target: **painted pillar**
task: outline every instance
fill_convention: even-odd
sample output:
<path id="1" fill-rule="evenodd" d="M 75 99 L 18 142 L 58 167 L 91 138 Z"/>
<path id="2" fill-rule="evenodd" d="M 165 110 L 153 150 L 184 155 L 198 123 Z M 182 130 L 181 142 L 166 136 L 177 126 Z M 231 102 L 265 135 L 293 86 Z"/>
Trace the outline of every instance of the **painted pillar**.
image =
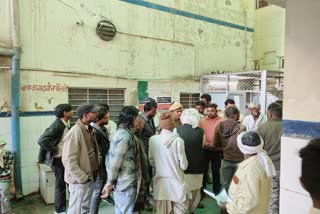
<path id="1" fill-rule="evenodd" d="M 320 115 L 318 111 L 320 108 L 320 83 L 319 85 L 320 74 L 319 70 L 320 66 L 320 49 L 319 40 L 320 30 L 318 22 L 320 19 L 320 1 L 308 0 L 303 1 L 297 0 L 286 1 L 286 14 L 285 63 L 284 114 L 284 121 L 283 125 L 284 135 L 282 139 L 281 152 L 281 172 L 280 213 L 285 214 L 308 213 L 311 206 L 311 199 L 306 191 L 301 186 L 299 180 L 301 173 L 301 161 L 299 157 L 299 150 L 307 144 L 309 140 L 316 137 L 320 137 Z"/>

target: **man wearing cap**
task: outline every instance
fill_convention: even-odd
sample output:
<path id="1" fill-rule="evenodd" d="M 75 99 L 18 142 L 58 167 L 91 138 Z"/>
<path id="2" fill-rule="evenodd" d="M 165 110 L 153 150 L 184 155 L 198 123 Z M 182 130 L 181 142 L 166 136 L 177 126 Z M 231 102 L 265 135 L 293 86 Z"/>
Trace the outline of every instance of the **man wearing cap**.
<path id="1" fill-rule="evenodd" d="M 149 162 L 156 170 L 153 183 L 154 187 L 154 198 L 156 201 L 156 205 L 157 213 L 165 214 L 169 214 L 173 213 L 178 214 L 183 214 L 187 213 L 189 199 L 188 196 L 188 191 L 185 180 L 184 170 L 186 170 L 188 166 L 188 162 L 185 154 L 184 141 L 179 136 L 179 135 L 172 132 L 174 128 L 174 123 L 170 113 L 164 112 L 160 115 L 159 121 L 161 130 L 161 134 L 150 137 L 149 158 Z"/>
<path id="2" fill-rule="evenodd" d="M 69 189 L 70 195 L 68 213 L 71 214 L 88 213 L 92 195 L 94 188 L 94 182 L 97 176 L 99 169 L 99 152 L 95 136 L 93 129 L 90 125 L 90 123 L 96 121 L 97 113 L 101 108 L 90 104 L 81 104 L 77 110 L 77 115 L 79 118 L 64 138 L 64 144 L 62 154 L 62 161 L 65 168 L 65 180 L 69 185 Z"/>
<path id="3" fill-rule="evenodd" d="M 267 121 L 267 116 L 260 112 L 260 108 L 261 108 L 260 104 L 252 103 L 251 102 L 248 106 L 249 112 L 250 110 L 250 115 L 245 116 L 242 123 L 246 128 L 247 131 L 253 131 L 258 129 L 259 125 Z"/>
<path id="4" fill-rule="evenodd" d="M 183 110 L 183 108 L 182 104 L 176 101 L 172 103 L 169 109 L 170 112 L 171 110 L 171 114 L 174 122 L 174 127 L 177 127 L 183 124 L 181 122 L 180 119 L 181 115 Z"/>
<path id="5" fill-rule="evenodd" d="M 241 213 L 252 214 L 268 214 L 269 201 L 271 188 L 271 179 L 275 174 L 275 170 L 272 162 L 263 148 L 264 143 L 261 137 L 255 132 L 251 131 L 249 132 L 241 133 L 237 138 L 237 144 L 244 156 L 245 160 L 239 164 L 238 169 L 233 177 L 229 192 L 230 197 L 232 201 L 228 203 L 224 203 L 220 205 L 221 208 L 226 209 L 229 214 L 237 214 Z"/>

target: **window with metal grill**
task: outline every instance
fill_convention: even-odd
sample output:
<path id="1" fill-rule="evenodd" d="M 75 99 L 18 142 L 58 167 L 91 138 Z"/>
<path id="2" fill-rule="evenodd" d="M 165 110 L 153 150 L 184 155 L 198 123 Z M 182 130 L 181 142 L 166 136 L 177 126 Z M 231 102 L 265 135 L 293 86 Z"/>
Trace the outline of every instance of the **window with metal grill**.
<path id="1" fill-rule="evenodd" d="M 125 89 L 106 89 L 84 88 L 69 88 L 68 91 L 68 96 L 69 104 L 73 106 L 72 107 L 74 111 L 75 112 L 79 105 L 83 103 L 98 104 L 108 104 L 110 108 L 109 113 L 110 119 L 114 121 L 115 122 L 117 122 L 119 113 L 125 104 Z M 71 125 L 73 125 L 77 119 L 76 113 L 74 113 L 74 115 L 72 119 L 71 120 Z"/>
<path id="2" fill-rule="evenodd" d="M 180 95 L 180 102 L 183 106 L 183 108 L 194 108 L 194 105 L 196 101 L 199 101 L 200 97 L 200 93 L 185 93 L 181 92 Z"/>

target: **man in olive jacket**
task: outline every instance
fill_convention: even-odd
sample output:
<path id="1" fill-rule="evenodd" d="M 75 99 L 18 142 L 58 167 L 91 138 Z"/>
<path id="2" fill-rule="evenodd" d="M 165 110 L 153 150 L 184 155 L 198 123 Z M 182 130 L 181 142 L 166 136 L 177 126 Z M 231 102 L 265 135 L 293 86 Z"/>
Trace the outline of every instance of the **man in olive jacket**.
<path id="1" fill-rule="evenodd" d="M 264 148 L 271 159 L 275 167 L 276 172 L 276 176 L 272 180 L 272 195 L 271 193 L 269 212 L 275 214 L 279 213 L 279 207 L 280 185 L 280 161 L 281 147 L 282 125 L 282 106 L 277 103 L 272 103 L 268 106 L 267 113 L 268 121 L 260 125 L 257 131 L 264 141 Z"/>

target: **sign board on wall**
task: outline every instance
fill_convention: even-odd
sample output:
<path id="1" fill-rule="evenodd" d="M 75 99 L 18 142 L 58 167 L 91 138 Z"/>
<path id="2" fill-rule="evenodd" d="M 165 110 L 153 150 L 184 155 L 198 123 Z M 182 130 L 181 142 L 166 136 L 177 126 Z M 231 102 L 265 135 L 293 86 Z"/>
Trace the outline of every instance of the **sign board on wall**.
<path id="1" fill-rule="evenodd" d="M 157 103 L 157 110 L 168 110 L 171 104 L 171 99 L 172 101 L 171 97 L 157 97 L 156 101 Z M 140 103 L 139 106 L 139 110 L 141 110 L 142 111 L 144 107 L 144 103 Z"/>
<path id="2" fill-rule="evenodd" d="M 148 92 L 148 82 L 146 81 L 138 81 L 138 100 L 140 104 L 145 102 L 148 98 L 149 97 Z"/>
<path id="3" fill-rule="evenodd" d="M 172 100 L 172 98 L 170 97 L 157 97 L 157 100 L 156 98 L 158 105 L 158 110 L 168 110 L 171 104 Z"/>
<path id="4" fill-rule="evenodd" d="M 138 81 L 138 89 L 139 109 L 143 110 L 144 103 L 148 101 L 149 97 L 155 99 L 158 105 L 158 110 L 168 110 L 172 101 L 171 92 L 171 84 L 170 82 L 156 81 Z"/>

